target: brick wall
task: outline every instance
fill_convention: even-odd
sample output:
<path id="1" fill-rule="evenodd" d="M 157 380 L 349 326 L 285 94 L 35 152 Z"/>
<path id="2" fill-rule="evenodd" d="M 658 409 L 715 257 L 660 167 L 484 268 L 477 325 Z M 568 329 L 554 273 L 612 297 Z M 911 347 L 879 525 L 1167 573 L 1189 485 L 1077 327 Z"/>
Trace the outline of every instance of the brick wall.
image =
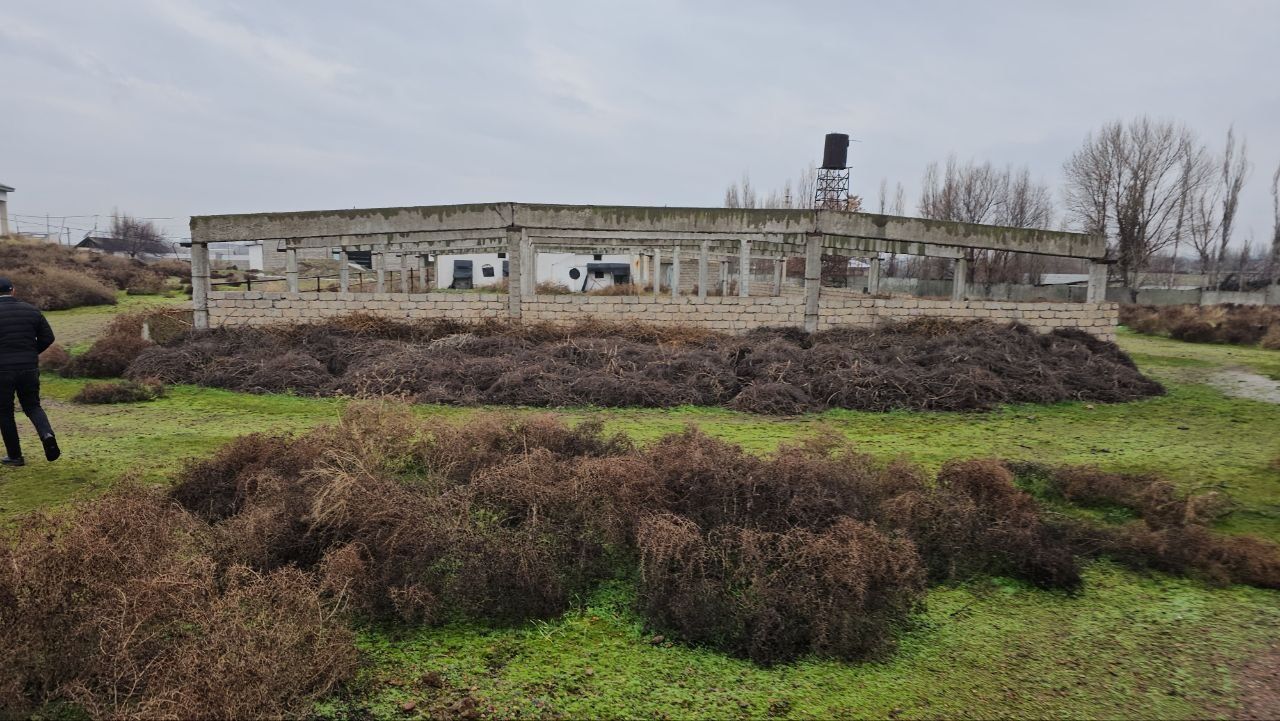
<path id="1" fill-rule="evenodd" d="M 218 291 L 209 293 L 210 323 L 214 326 L 289 322 L 318 319 L 360 311 L 396 318 L 439 317 L 466 319 L 508 316 L 507 295 L 479 293 L 424 293 L 420 294 L 303 292 L 299 293 Z M 693 325 L 728 332 L 743 332 L 760 326 L 803 325 L 803 302 L 797 295 L 754 297 L 710 297 L 701 303 L 696 297 L 610 296 L 573 295 L 539 295 L 522 303 L 522 318 L 535 321 L 568 322 L 588 317 L 610 320 Z M 867 326 L 921 316 L 963 319 L 1016 320 L 1041 331 L 1062 327 L 1078 327 L 1106 340 L 1114 340 L 1119 305 L 1110 302 L 1101 304 L 931 300 L 907 298 L 872 298 L 843 293 L 826 293 L 820 300 L 819 329 L 843 325 Z"/>

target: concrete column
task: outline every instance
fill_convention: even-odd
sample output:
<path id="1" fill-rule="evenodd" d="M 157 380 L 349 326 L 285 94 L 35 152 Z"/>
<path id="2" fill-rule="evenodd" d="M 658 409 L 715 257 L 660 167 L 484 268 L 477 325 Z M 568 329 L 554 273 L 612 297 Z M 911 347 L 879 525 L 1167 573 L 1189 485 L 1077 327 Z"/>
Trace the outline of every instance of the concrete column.
<path id="1" fill-rule="evenodd" d="M 959 302 L 964 300 L 966 292 L 968 269 L 968 260 L 965 258 L 959 258 L 955 260 L 953 272 L 953 286 L 951 298 L 952 302 Z"/>
<path id="2" fill-rule="evenodd" d="M 806 247 L 804 285 L 805 301 L 804 324 L 805 331 L 811 333 L 816 332 L 818 328 L 821 273 L 822 235 L 817 233 L 807 234 Z"/>
<path id="3" fill-rule="evenodd" d="M 338 258 L 339 266 L 339 291 L 343 293 L 349 292 L 350 285 L 349 280 L 349 263 L 347 250 L 344 248 L 339 248 Z"/>
<path id="4" fill-rule="evenodd" d="M 672 257 L 672 277 L 670 285 L 670 291 L 672 299 L 678 299 L 680 291 L 680 249 L 678 244 L 673 248 Z"/>
<path id="5" fill-rule="evenodd" d="M 523 272 L 522 251 L 524 234 L 522 228 L 512 226 L 507 228 L 507 252 L 509 261 L 508 298 L 509 318 L 516 319 L 521 318 L 522 298 L 521 292 Z"/>
<path id="6" fill-rule="evenodd" d="M 431 292 L 430 280 L 428 276 L 428 271 L 427 256 L 423 254 L 416 255 L 416 266 L 418 270 L 419 284 L 421 292 Z"/>
<path id="7" fill-rule="evenodd" d="M 530 239 L 525 231 L 521 228 L 520 235 L 520 252 L 518 256 L 509 256 L 509 260 L 516 257 L 521 265 L 521 281 L 518 288 L 522 296 L 527 298 L 535 295 L 537 279 L 536 272 L 536 255 Z M 509 277 L 508 284 L 513 282 Z"/>
<path id="8" fill-rule="evenodd" d="M 749 297 L 750 275 L 750 241 L 744 237 L 740 242 L 739 271 L 739 278 L 738 297 Z"/>
<path id="9" fill-rule="evenodd" d="M 400 252 L 397 256 L 400 269 L 400 292 L 407 295 L 411 291 L 410 283 L 411 279 L 406 262 L 406 255 Z"/>
<path id="10" fill-rule="evenodd" d="M 1089 303 L 1101 303 L 1106 301 L 1107 282 L 1108 274 L 1108 266 L 1106 263 L 1092 262 L 1089 268 L 1089 276 L 1088 280 L 1086 302 Z"/>
<path id="11" fill-rule="evenodd" d="M 208 295 L 210 279 L 209 274 L 209 254 L 207 244 L 193 242 L 191 246 L 191 264 L 193 323 L 196 329 L 209 329 Z"/>
<path id="12" fill-rule="evenodd" d="M 774 277 L 774 286 L 773 295 L 780 296 L 783 294 L 783 288 L 785 280 L 785 258 L 780 258 L 775 260 Z"/>
<path id="13" fill-rule="evenodd" d="M 649 254 L 642 253 L 640 257 L 640 274 L 639 285 L 642 286 L 650 281 L 649 266 Z"/>
<path id="14" fill-rule="evenodd" d="M 372 261 L 375 271 L 375 293 L 386 293 L 386 269 L 385 248 L 374 248 L 372 254 Z"/>
<path id="15" fill-rule="evenodd" d="M 299 292 L 299 273 L 297 251 L 294 247 L 286 249 L 286 276 L 288 292 L 295 293 Z"/>
<path id="16" fill-rule="evenodd" d="M 720 263 L 720 274 L 721 296 L 727 296 L 729 291 L 729 274 L 730 262 L 726 259 L 722 259 Z"/>
<path id="17" fill-rule="evenodd" d="M 7 200 L 0 196 L 0 237 L 8 236 L 10 233 L 9 223 L 7 207 Z M 8 193 L 0 193 L 0 195 L 4 195 Z"/>
<path id="18" fill-rule="evenodd" d="M 698 300 L 705 300 L 708 294 L 709 272 L 708 264 L 709 262 L 709 242 L 704 240 L 701 244 L 699 252 L 698 265 Z"/>
<path id="19" fill-rule="evenodd" d="M 661 296 L 661 250 L 656 248 L 653 251 L 653 260 L 652 264 L 653 272 L 653 294 L 655 298 Z"/>
<path id="20" fill-rule="evenodd" d="M 867 274 L 867 293 L 875 295 L 879 293 L 881 273 L 881 260 L 878 256 L 871 259 Z"/>

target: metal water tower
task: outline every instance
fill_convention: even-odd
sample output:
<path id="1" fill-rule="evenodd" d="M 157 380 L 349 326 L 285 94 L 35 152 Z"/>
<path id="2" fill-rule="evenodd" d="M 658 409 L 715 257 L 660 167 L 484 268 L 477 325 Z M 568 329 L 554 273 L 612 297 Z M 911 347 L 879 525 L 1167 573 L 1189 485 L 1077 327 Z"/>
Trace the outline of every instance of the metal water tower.
<path id="1" fill-rule="evenodd" d="M 814 208 L 844 210 L 848 209 L 850 177 L 850 171 L 847 165 L 847 153 L 850 141 L 848 134 L 838 133 L 830 133 L 825 136 L 822 166 L 818 169 L 815 188 Z"/>

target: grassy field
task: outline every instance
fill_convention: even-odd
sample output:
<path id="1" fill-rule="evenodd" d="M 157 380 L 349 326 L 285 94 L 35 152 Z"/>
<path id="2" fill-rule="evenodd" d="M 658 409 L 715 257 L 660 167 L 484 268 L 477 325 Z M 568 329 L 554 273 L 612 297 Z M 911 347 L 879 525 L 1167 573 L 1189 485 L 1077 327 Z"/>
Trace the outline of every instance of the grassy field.
<path id="1" fill-rule="evenodd" d="M 1143 576 L 1097 562 L 1087 570 L 1085 590 L 1073 598 L 998 579 L 930 591 L 927 609 L 894 655 L 878 662 L 855 665 L 814 660 L 767 669 L 711 652 L 656 640 L 631 611 L 631 585 L 625 578 L 611 583 L 561 619 L 517 628 L 366 628 L 360 635 L 368 663 L 355 687 L 318 710 L 331 716 L 409 717 L 432 709 L 463 711 L 474 701 L 481 710 L 534 716 L 787 717 L 1192 717 L 1231 714 L 1238 701 L 1237 672 L 1251 658 L 1280 642 L 1280 594 L 1245 588 L 1220 589 L 1166 576 Z M 1280 378 L 1280 352 L 1189 344 L 1122 333 L 1120 341 L 1145 370 L 1168 384 L 1168 396 L 1117 406 L 1075 403 L 1007 408 L 984 414 L 868 413 L 837 411 L 791 419 L 764 418 L 719 409 L 627 410 L 570 409 L 573 418 L 599 417 L 643 442 L 690 424 L 760 452 L 823 427 L 836 429 L 881 458 L 903 455 L 932 467 L 954 457 L 995 456 L 1161 473 L 1187 488 L 1220 486 L 1242 505 L 1222 529 L 1280 538 L 1280 470 L 1270 464 L 1280 456 L 1280 405 L 1227 397 L 1187 375 L 1187 369 L 1238 366 Z M 54 465 L 40 461 L 0 473 L 0 517 L 95 493 L 125 474 L 162 484 L 185 458 L 204 455 L 229 438 L 252 431 L 296 431 L 336 419 L 343 400 L 239 394 L 180 386 L 159 402 L 90 408 L 67 402 L 83 382 L 45 377 L 46 402 L 67 454 Z M 88 326 L 87 312 L 70 311 L 52 318 L 57 330 Z M 470 410 L 423 406 L 421 414 L 466 415 Z"/>

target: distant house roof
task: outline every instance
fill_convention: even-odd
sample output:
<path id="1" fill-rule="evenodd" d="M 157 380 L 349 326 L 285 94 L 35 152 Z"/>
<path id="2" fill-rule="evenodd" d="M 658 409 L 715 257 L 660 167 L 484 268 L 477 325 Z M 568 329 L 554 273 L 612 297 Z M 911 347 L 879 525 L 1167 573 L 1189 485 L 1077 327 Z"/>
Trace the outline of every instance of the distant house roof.
<path id="1" fill-rule="evenodd" d="M 0 184 L 0 192 L 13 192 L 15 189 L 12 187 L 2 184 Z"/>
<path id="2" fill-rule="evenodd" d="M 96 250 L 112 254 L 155 255 L 166 255 L 172 253 L 172 249 L 168 244 L 157 241 L 150 241 L 140 242 L 117 238 L 111 236 L 87 234 L 75 247 Z"/>

